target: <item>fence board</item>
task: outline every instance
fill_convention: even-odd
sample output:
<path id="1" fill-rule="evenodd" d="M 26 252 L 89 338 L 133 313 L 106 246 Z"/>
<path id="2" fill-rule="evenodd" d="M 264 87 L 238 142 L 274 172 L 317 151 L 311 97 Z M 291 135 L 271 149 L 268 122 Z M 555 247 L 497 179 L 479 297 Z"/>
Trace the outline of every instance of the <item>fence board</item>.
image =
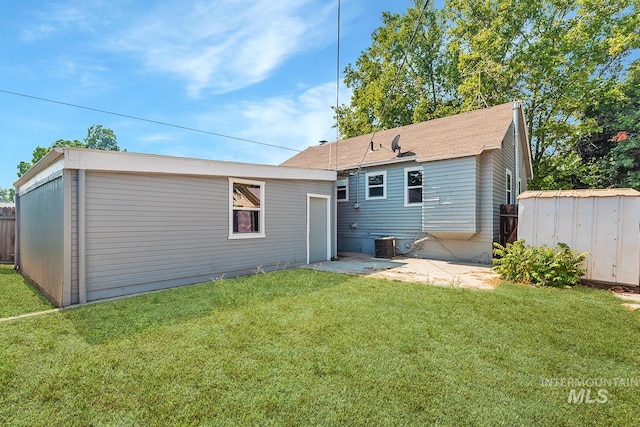
<path id="1" fill-rule="evenodd" d="M 2 207 L 0 210 L 0 263 L 14 263 L 15 243 L 15 207 Z"/>

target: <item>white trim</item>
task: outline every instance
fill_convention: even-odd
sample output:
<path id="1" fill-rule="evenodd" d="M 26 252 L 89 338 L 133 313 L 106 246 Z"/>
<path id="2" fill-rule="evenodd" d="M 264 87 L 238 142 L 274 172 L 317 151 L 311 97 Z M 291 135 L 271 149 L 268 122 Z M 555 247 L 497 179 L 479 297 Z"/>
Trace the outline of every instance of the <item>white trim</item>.
<path id="1" fill-rule="evenodd" d="M 74 169 L 84 169 L 100 171 L 123 172 L 158 173 L 213 176 L 241 176 L 247 178 L 312 180 L 335 181 L 337 172 L 318 169 L 308 169 L 280 166 L 220 161 L 133 153 L 65 148 L 66 167 Z"/>
<path id="2" fill-rule="evenodd" d="M 360 164 L 356 164 L 343 167 L 341 166 L 338 170 L 356 170 L 362 168 L 367 168 L 379 166 L 385 166 L 391 164 L 409 162 L 417 162 L 421 161 L 415 156 L 408 156 L 406 157 L 395 157 L 390 159 L 373 162 Z"/>
<path id="3" fill-rule="evenodd" d="M 336 198 L 337 202 L 345 202 L 349 201 L 349 187 L 350 179 L 348 175 L 346 178 L 336 180 Z M 345 188 L 346 198 L 342 199 L 341 200 L 338 196 L 338 187 L 341 187 L 340 182 L 343 181 L 345 182 Z"/>
<path id="4" fill-rule="evenodd" d="M 158 155 L 74 148 L 55 148 L 14 183 L 18 189 L 60 158 L 64 158 L 64 164 L 59 169 L 82 169 L 96 171 L 171 174 L 199 176 L 240 176 L 250 179 L 277 179 L 331 181 L 335 181 L 338 172 L 332 170 L 328 170 L 233 162 L 178 157 Z"/>
<path id="5" fill-rule="evenodd" d="M 228 239 L 241 239 L 264 238 L 266 237 L 265 224 L 265 189 L 266 183 L 264 182 L 228 177 L 229 185 L 229 197 L 228 208 L 229 210 Z M 233 233 L 233 214 L 234 210 L 233 201 L 233 183 L 240 183 L 260 186 L 260 197 L 259 220 L 259 233 Z M 255 211 L 255 209 L 243 209 L 248 210 Z"/>
<path id="6" fill-rule="evenodd" d="M 310 232 L 311 228 L 310 219 L 310 199 L 315 198 L 326 199 L 326 212 L 327 224 L 326 222 L 327 238 L 326 259 L 329 260 L 331 259 L 331 211 L 330 207 L 331 196 L 311 193 L 307 193 L 307 216 L 306 220 L 307 224 L 307 230 L 306 249 L 307 253 L 306 262 L 308 265 L 310 262 Z"/>
<path id="7" fill-rule="evenodd" d="M 409 200 L 408 172 L 418 171 L 422 172 L 422 181 L 421 188 L 423 188 L 424 180 L 424 171 L 422 166 L 418 166 L 414 167 L 410 167 L 404 168 L 404 207 L 411 207 L 422 206 L 422 199 L 420 202 L 416 202 L 410 203 Z M 415 186 L 411 188 L 418 188 Z"/>
<path id="8" fill-rule="evenodd" d="M 505 203 L 508 204 L 512 204 L 514 203 L 514 199 L 513 194 L 514 196 L 513 187 L 513 175 L 511 170 L 507 168 L 506 170 L 505 179 Z M 508 196 L 510 195 L 511 197 Z"/>
<path id="9" fill-rule="evenodd" d="M 365 175 L 365 200 L 382 200 L 387 198 L 387 175 L 386 170 L 381 170 L 383 171 L 367 172 Z M 369 176 L 377 176 L 382 174 L 383 178 L 383 185 L 382 183 L 383 195 L 379 196 L 369 197 Z M 376 186 L 373 188 L 378 188 L 381 186 Z"/>

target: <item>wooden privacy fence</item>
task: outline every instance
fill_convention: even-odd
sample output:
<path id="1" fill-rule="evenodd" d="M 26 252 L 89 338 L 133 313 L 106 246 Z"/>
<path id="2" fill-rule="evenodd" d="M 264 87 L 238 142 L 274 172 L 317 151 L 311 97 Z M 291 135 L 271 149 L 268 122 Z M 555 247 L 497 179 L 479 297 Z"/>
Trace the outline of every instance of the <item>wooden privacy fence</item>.
<path id="1" fill-rule="evenodd" d="M 0 207 L 0 263 L 14 263 L 15 243 L 15 207 Z"/>
<path id="2" fill-rule="evenodd" d="M 504 246 L 508 243 L 512 243 L 517 239 L 518 219 L 518 215 L 517 206 L 513 204 L 500 204 L 500 228 L 499 243 Z"/>

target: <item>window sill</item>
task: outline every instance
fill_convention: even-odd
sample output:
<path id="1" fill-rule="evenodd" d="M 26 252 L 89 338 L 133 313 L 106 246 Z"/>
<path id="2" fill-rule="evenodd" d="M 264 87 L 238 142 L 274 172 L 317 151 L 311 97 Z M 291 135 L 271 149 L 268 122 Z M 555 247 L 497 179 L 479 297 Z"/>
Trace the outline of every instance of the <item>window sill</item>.
<path id="1" fill-rule="evenodd" d="M 230 234 L 227 239 L 233 239 L 231 240 L 238 239 L 250 239 L 261 238 L 265 238 L 266 236 L 265 234 L 253 233 L 246 233 L 242 234 Z"/>

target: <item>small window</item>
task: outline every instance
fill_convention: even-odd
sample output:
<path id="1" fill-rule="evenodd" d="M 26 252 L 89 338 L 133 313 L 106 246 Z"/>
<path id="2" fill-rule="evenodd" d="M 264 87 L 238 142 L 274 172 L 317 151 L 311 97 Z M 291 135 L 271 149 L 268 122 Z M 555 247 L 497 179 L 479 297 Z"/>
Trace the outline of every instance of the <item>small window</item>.
<path id="1" fill-rule="evenodd" d="M 337 200 L 340 201 L 348 201 L 349 199 L 349 179 L 348 177 L 343 179 L 339 179 L 337 182 Z"/>
<path id="2" fill-rule="evenodd" d="M 229 178 L 230 204 L 229 233 L 229 238 L 250 238 L 265 237 L 264 222 L 264 190 L 265 186 L 264 182 L 259 182 Z"/>
<path id="3" fill-rule="evenodd" d="M 366 174 L 366 189 L 367 187 L 366 198 L 367 200 L 378 199 L 386 199 L 386 171 L 381 172 L 374 172 Z"/>
<path id="4" fill-rule="evenodd" d="M 518 184 L 517 193 L 518 195 L 522 193 L 522 190 L 521 181 L 522 180 L 518 179 Z"/>
<path id="5" fill-rule="evenodd" d="M 510 170 L 506 170 L 506 204 L 512 204 L 513 202 L 512 187 L 513 189 L 512 182 L 512 174 Z"/>
<path id="6" fill-rule="evenodd" d="M 405 197 L 404 202 L 405 206 L 418 206 L 422 204 L 422 194 L 423 174 L 422 168 L 404 168 L 405 178 Z"/>

